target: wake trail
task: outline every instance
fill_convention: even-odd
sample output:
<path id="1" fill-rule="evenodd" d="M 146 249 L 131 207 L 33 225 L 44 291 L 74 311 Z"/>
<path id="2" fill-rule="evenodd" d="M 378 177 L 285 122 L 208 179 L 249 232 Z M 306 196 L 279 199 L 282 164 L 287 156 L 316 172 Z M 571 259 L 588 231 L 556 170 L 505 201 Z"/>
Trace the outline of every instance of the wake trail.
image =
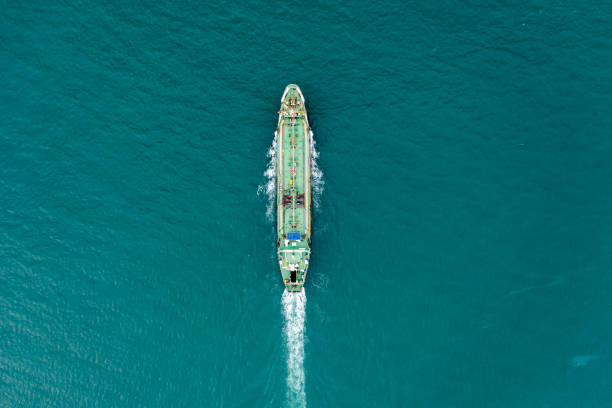
<path id="1" fill-rule="evenodd" d="M 304 340 L 306 305 L 306 301 L 305 288 L 300 292 L 284 292 L 281 301 L 285 319 L 284 332 L 287 348 L 287 400 L 290 407 L 306 407 L 305 376 L 303 364 L 304 358 Z"/>

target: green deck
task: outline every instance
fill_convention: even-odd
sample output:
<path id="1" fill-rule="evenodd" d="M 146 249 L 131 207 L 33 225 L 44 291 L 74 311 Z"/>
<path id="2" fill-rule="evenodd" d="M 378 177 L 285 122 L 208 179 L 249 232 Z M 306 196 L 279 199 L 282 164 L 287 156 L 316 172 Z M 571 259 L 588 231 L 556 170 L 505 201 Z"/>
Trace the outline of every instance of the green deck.
<path id="1" fill-rule="evenodd" d="M 310 158 L 310 130 L 303 96 L 297 85 L 288 85 L 281 100 L 281 106 L 277 131 L 277 207 L 278 259 L 282 276 L 288 291 L 300 291 L 305 281 L 310 255 L 311 221 Z M 301 235 L 299 239 L 288 239 L 297 233 Z"/>

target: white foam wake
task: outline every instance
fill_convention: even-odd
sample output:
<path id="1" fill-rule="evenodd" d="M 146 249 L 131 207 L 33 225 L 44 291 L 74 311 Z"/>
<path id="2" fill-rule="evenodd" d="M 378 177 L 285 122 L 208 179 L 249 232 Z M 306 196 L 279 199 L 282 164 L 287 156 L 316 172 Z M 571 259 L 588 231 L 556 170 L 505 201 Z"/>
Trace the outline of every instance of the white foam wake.
<path id="1" fill-rule="evenodd" d="M 268 160 L 268 164 L 264 174 L 267 180 L 265 184 L 258 186 L 257 194 L 260 195 L 265 194 L 267 200 L 266 211 L 266 215 L 269 221 L 273 221 L 273 214 L 276 201 L 276 165 L 277 143 L 277 131 L 274 134 L 274 139 L 267 153 Z"/>
<path id="2" fill-rule="evenodd" d="M 303 365 L 304 357 L 304 338 L 306 306 L 306 301 L 305 288 L 300 292 L 284 292 L 282 298 L 283 313 L 285 318 L 284 334 L 287 346 L 287 400 L 290 407 L 306 407 L 305 376 Z"/>
<path id="3" fill-rule="evenodd" d="M 323 179 L 323 173 L 320 169 L 317 162 L 317 158 L 319 157 L 319 153 L 316 150 L 316 143 L 314 139 L 312 130 L 310 130 L 311 159 L 311 183 L 312 199 L 314 203 L 314 207 L 319 208 L 320 198 L 323 192 L 324 188 L 325 181 Z"/>

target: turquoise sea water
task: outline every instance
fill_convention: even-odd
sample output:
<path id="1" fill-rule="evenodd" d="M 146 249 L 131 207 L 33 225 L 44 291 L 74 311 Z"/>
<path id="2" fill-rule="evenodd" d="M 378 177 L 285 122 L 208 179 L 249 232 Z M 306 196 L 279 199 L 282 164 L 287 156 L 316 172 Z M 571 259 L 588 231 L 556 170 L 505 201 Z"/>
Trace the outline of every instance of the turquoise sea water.
<path id="1" fill-rule="evenodd" d="M 612 11 L 606 2 L 508 1 L 489 6 L 482 2 L 219 2 L 149 2 L 2 2 L 0 21 L 0 407 L 455 407 L 612 407 L 612 72 Z M 306 97 L 325 187 L 314 215 L 313 256 L 306 289 L 304 322 L 290 320 L 275 257 L 275 225 L 266 215 L 267 196 L 257 193 L 265 178 L 282 90 L 291 81 L 300 85 Z M 289 334 L 292 321 L 300 333 Z M 287 347 L 289 336 L 300 344 Z"/>

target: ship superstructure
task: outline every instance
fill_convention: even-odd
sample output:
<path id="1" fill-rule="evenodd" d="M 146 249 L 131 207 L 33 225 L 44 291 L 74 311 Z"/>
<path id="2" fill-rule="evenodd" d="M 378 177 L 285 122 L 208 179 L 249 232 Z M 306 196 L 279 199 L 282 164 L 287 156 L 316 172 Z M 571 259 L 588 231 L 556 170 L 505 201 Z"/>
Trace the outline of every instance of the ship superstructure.
<path id="1" fill-rule="evenodd" d="M 278 260 L 283 280 L 288 291 L 300 292 L 305 282 L 311 251 L 311 186 L 310 182 L 311 166 L 311 158 L 310 131 L 303 94 L 297 85 L 292 84 L 287 86 L 281 99 L 277 131 L 277 235 Z"/>

